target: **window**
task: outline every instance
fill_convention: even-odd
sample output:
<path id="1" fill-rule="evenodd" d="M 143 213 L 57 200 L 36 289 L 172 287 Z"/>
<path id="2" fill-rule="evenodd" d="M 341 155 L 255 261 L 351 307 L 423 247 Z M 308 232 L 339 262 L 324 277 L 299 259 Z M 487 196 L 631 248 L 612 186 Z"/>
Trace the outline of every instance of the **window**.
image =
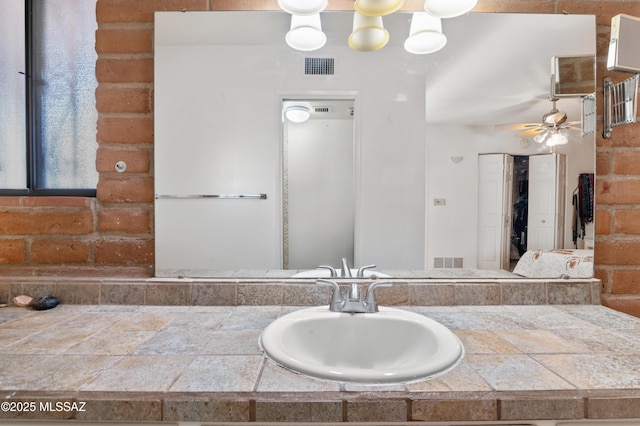
<path id="1" fill-rule="evenodd" d="M 95 75 L 95 32 L 97 28 L 95 14 L 96 0 L 1 0 L 0 8 L 0 195 L 71 195 L 94 196 L 98 177 L 95 165 L 97 144 L 96 139 L 97 112 L 95 106 L 95 90 L 97 86 Z"/>

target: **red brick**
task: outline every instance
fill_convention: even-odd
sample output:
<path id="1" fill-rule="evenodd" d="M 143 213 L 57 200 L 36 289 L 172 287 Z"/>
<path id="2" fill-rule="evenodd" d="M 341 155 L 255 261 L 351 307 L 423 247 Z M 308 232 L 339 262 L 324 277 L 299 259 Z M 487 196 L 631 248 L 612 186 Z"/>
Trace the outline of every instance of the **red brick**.
<path id="1" fill-rule="evenodd" d="M 610 156 L 608 152 L 596 152 L 596 175 L 605 175 L 609 174 L 611 169 L 610 162 Z"/>
<path id="2" fill-rule="evenodd" d="M 608 307 L 628 314 L 633 316 L 640 317 L 640 296 L 635 295 L 629 296 L 603 295 L 601 300 L 603 305 Z"/>
<path id="3" fill-rule="evenodd" d="M 617 270 L 612 272 L 612 281 L 611 292 L 619 294 L 640 294 L 640 270 Z"/>
<path id="4" fill-rule="evenodd" d="M 107 59 L 99 57 L 96 63 L 96 77 L 99 83 L 149 83 L 153 82 L 153 58 L 111 58 Z"/>
<path id="5" fill-rule="evenodd" d="M 140 233 L 147 233 L 151 231 L 150 218 L 151 214 L 150 210 L 134 209 L 109 208 L 101 211 L 98 216 L 98 231 L 105 232 Z"/>
<path id="6" fill-rule="evenodd" d="M 638 164 L 640 164 L 640 150 L 636 151 L 632 151 L 625 150 L 616 153 L 614 157 L 614 168 L 613 173 L 617 175 L 634 175 L 638 173 Z"/>
<path id="7" fill-rule="evenodd" d="M 96 32 L 96 51 L 99 53 L 151 53 L 153 48 L 152 38 L 153 30 L 149 28 L 138 29 L 124 28 L 119 28 L 115 29 L 98 29 Z"/>
<path id="8" fill-rule="evenodd" d="M 30 252 L 30 259 L 32 263 L 58 263 L 62 264 L 75 263 L 82 263 L 87 262 L 89 254 L 89 245 L 87 242 L 65 239 L 44 239 L 32 241 Z"/>
<path id="9" fill-rule="evenodd" d="M 122 174 L 135 173 L 148 173 L 150 170 L 150 151 L 146 150 L 120 150 L 98 149 L 97 153 L 96 164 L 98 172 L 115 172 L 115 164 L 120 161 L 124 161 L 126 164 L 126 169 Z"/>
<path id="10" fill-rule="evenodd" d="M 0 264 L 21 264 L 25 263 L 26 259 L 26 243 L 22 240 L 0 240 Z"/>
<path id="11" fill-rule="evenodd" d="M 635 239 L 633 240 L 613 240 L 599 241 L 596 246 L 594 260 L 597 265 L 640 265 L 640 259 L 637 254 L 640 253 L 640 239 Z"/>
<path id="12" fill-rule="evenodd" d="M 609 211 L 604 209 L 596 209 L 595 214 L 595 235 L 609 235 L 611 232 L 611 215 Z"/>
<path id="13" fill-rule="evenodd" d="M 104 203 L 117 203 L 121 202 L 150 203 L 154 201 L 153 183 L 153 179 L 148 177 L 137 178 L 139 177 L 120 178 L 122 179 L 110 178 L 104 178 L 100 179 L 97 189 L 97 198 Z"/>
<path id="14" fill-rule="evenodd" d="M 209 0 L 98 0 L 96 7 L 97 21 L 100 23 L 119 23 L 154 22 L 154 11 L 206 10 L 208 10 Z"/>
<path id="15" fill-rule="evenodd" d="M 154 127 L 152 118 L 148 117 L 122 118 L 119 117 L 115 118 L 99 118 L 97 128 L 98 128 L 97 137 L 98 141 L 102 143 L 152 143 Z"/>
<path id="16" fill-rule="evenodd" d="M 613 181 L 609 180 L 600 180 L 596 179 L 596 200 L 598 204 L 640 204 L 640 180 L 617 180 Z"/>
<path id="17" fill-rule="evenodd" d="M 640 210 L 614 210 L 614 219 L 613 224 L 615 233 L 634 234 L 640 234 Z"/>
<path id="18" fill-rule="evenodd" d="M 153 264 L 154 254 L 154 241 L 146 240 L 116 239 L 114 240 L 106 240 L 98 241 L 95 246 L 95 253 L 94 255 L 96 264 L 120 264 L 124 265 L 141 264 Z"/>
<path id="19" fill-rule="evenodd" d="M 0 212 L 0 234 L 7 235 L 28 235 L 51 234 L 87 234 L 93 232 L 93 213 L 89 210 L 57 210 L 44 209 L 36 211 L 8 211 Z"/>
<path id="20" fill-rule="evenodd" d="M 23 197 L 22 205 L 26 207 L 91 207 L 95 199 L 91 197 L 85 197 L 45 196 L 43 197 Z"/>
<path id="21" fill-rule="evenodd" d="M 150 89 L 146 88 L 125 88 L 102 84 L 96 89 L 96 105 L 98 112 L 115 113 L 140 113 L 145 114 L 151 112 L 151 102 Z"/>

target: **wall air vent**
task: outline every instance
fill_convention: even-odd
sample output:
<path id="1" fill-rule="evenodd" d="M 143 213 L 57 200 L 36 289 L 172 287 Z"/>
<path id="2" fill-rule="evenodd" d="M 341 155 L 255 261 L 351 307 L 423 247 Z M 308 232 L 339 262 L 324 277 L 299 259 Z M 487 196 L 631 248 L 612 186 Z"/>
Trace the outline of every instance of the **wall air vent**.
<path id="1" fill-rule="evenodd" d="M 317 58 L 305 58 L 305 75 L 334 75 L 335 67 L 335 58 Z"/>

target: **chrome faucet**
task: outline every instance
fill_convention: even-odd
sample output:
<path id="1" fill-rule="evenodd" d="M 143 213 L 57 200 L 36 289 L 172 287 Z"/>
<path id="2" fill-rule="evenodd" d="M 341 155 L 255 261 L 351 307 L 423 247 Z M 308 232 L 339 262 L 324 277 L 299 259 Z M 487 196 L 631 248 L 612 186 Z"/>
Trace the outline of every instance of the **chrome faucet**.
<path id="1" fill-rule="evenodd" d="M 334 267 L 326 265 L 320 265 L 316 268 L 321 269 L 326 269 L 330 271 L 330 277 L 334 278 L 338 277 L 343 278 L 353 278 L 352 274 L 351 269 L 346 258 L 341 258 L 341 270 L 339 275 Z M 364 278 L 364 274 L 367 269 L 371 269 L 377 266 L 373 264 L 360 267 L 356 274 L 356 278 Z"/>
<path id="2" fill-rule="evenodd" d="M 351 284 L 346 298 L 343 296 L 339 286 L 336 282 L 332 281 L 319 279 L 315 282 L 319 285 L 324 285 L 333 287 L 332 297 L 329 308 L 333 312 L 358 313 L 373 313 L 379 311 L 374 291 L 378 287 L 388 287 L 392 286 L 392 282 L 381 282 L 377 281 L 371 284 L 368 288 L 366 295 L 363 300 L 360 296 L 359 284 L 353 283 Z"/>

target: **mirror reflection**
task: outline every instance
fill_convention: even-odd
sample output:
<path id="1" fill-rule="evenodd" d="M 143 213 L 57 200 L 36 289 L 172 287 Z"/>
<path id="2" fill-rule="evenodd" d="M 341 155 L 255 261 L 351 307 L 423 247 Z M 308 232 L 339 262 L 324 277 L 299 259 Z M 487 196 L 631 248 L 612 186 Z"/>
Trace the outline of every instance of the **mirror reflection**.
<path id="1" fill-rule="evenodd" d="M 346 43 L 352 28 L 353 12 L 322 12 L 322 27 L 328 38 L 323 48 L 313 52 L 295 52 L 283 41 L 290 24 L 289 14 L 277 12 L 157 12 L 155 30 L 155 158 L 156 276 L 287 278 L 325 264 L 338 268 L 343 257 L 355 268 L 375 263 L 376 271 L 400 278 L 455 277 L 465 278 L 520 277 L 537 273 L 517 267 L 527 256 L 556 249 L 554 262 L 566 269 L 569 261 L 581 266 L 570 271 L 553 271 L 560 276 L 592 276 L 593 221 L 587 221 L 589 182 L 595 163 L 594 135 L 582 136 L 582 96 L 550 100 L 551 59 L 555 57 L 595 56 L 595 17 L 582 15 L 471 14 L 442 21 L 448 44 L 433 55 L 412 55 L 403 48 L 412 14 L 398 12 L 384 18 L 391 39 L 377 52 L 353 52 Z M 311 110 L 309 120 L 295 123 L 284 115 L 290 106 L 304 106 Z M 567 141 L 559 146 L 548 143 L 556 133 Z M 580 211 L 573 205 L 576 193 L 582 202 Z M 514 125 L 532 126 L 512 131 Z"/>

